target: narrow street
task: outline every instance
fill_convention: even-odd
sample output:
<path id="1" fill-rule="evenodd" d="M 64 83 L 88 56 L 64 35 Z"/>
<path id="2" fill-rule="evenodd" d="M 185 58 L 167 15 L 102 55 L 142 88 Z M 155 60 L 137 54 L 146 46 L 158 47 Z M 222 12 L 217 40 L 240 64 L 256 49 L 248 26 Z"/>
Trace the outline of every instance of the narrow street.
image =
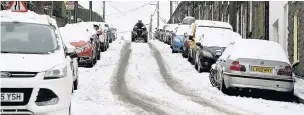
<path id="1" fill-rule="evenodd" d="M 283 102 L 260 99 L 241 97 L 228 96 L 219 91 L 210 84 L 208 80 L 208 73 L 197 73 L 195 69 L 184 59 L 180 55 L 168 53 L 170 49 L 168 46 L 156 40 L 151 41 L 147 44 L 141 43 L 132 43 L 127 40 L 120 40 L 115 42 L 108 52 L 102 55 L 103 59 L 99 62 L 97 66 L 90 70 L 86 68 L 80 68 L 80 90 L 75 92 L 72 103 L 72 113 L 78 115 L 85 113 L 96 114 L 102 111 L 106 114 L 112 114 L 114 109 L 117 114 L 121 113 L 133 115 L 134 114 L 138 115 L 147 114 L 151 115 L 180 114 L 182 115 L 187 114 L 195 115 L 206 114 L 225 114 L 233 115 L 237 114 L 242 115 L 263 115 L 281 113 L 298 114 L 302 112 L 303 105 L 290 102 Z M 86 105 L 86 107 L 81 107 Z M 93 109 L 96 111 L 91 111 Z"/>

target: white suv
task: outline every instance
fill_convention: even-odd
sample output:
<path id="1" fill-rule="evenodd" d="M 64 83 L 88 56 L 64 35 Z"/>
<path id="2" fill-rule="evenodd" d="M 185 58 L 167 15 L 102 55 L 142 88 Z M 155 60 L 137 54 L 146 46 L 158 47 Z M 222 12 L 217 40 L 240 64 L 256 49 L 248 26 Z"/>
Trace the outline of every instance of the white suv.
<path id="1" fill-rule="evenodd" d="M 73 87 L 73 83 L 75 80 L 72 73 L 71 60 L 77 57 L 75 50 L 75 48 L 67 48 L 62 41 L 60 33 L 55 20 L 45 15 L 39 15 L 31 11 L 24 13 L 16 13 L 9 11 L 0 11 L 1 23 L 1 57 L 0 61 L 1 65 L 1 114 L 29 114 L 64 115 L 70 114 L 71 106 L 71 100 Z"/>

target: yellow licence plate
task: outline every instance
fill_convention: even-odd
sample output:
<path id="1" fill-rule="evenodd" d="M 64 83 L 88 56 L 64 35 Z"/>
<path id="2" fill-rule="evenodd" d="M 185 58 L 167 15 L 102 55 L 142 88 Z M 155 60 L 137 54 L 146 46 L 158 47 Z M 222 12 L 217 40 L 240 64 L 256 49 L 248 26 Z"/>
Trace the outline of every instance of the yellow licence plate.
<path id="1" fill-rule="evenodd" d="M 263 67 L 257 66 L 253 66 L 252 71 L 255 72 L 269 73 L 272 73 L 273 68 L 269 67 Z"/>

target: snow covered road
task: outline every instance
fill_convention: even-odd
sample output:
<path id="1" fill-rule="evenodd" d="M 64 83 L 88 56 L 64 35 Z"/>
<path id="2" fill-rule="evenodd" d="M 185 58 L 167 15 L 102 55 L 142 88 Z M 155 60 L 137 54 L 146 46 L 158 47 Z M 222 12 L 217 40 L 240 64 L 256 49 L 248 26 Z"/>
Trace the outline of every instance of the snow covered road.
<path id="1" fill-rule="evenodd" d="M 293 115 L 302 115 L 304 111 L 304 107 L 303 104 L 299 104 L 291 102 L 285 102 L 268 100 L 257 98 L 249 98 L 233 96 L 229 96 L 225 95 L 217 89 L 211 86 L 209 80 L 208 73 L 198 73 L 190 63 L 179 54 L 172 54 L 169 46 L 156 40 L 149 42 L 161 53 L 159 54 L 164 59 L 163 64 L 169 72 L 173 75 L 169 75 L 168 81 L 174 81 L 172 87 L 176 92 L 180 92 L 182 94 L 191 96 L 192 98 L 202 100 L 209 105 L 215 108 L 221 109 L 223 108 L 228 111 L 235 112 L 241 114 L 253 114 L 274 115 L 286 115 L 284 114 Z"/>
<path id="2" fill-rule="evenodd" d="M 81 115 L 85 114 L 90 115 L 154 115 L 221 115 L 229 114 L 234 115 L 240 114 L 241 115 L 260 115 L 275 115 L 279 114 L 300 115 L 304 112 L 304 105 L 290 102 L 274 101 L 256 98 L 249 98 L 225 95 L 214 87 L 209 83 L 208 73 L 198 73 L 191 64 L 178 53 L 172 54 L 169 46 L 161 42 L 152 40 L 148 43 L 132 43 L 129 41 L 118 40 L 112 43 L 108 51 L 101 53 L 101 58 L 94 68 L 79 68 L 79 89 L 74 92 L 72 103 L 72 111 L 73 115 Z"/>

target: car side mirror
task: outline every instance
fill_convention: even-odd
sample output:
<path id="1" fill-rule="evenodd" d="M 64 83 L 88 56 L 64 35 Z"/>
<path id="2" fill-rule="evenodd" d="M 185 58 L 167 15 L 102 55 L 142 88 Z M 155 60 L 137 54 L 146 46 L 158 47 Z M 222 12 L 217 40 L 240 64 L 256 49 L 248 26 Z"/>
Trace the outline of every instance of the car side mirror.
<path id="1" fill-rule="evenodd" d="M 78 48 L 77 47 L 75 51 L 77 54 L 82 52 L 82 49 Z"/>
<path id="2" fill-rule="evenodd" d="M 71 48 L 67 48 L 67 52 L 65 53 L 69 56 L 71 57 L 69 58 L 76 58 L 78 56 L 76 52 L 74 51 L 76 51 L 76 47 L 69 47 Z"/>
<path id="3" fill-rule="evenodd" d="M 196 45 L 202 47 L 202 44 L 200 42 L 196 42 Z"/>

